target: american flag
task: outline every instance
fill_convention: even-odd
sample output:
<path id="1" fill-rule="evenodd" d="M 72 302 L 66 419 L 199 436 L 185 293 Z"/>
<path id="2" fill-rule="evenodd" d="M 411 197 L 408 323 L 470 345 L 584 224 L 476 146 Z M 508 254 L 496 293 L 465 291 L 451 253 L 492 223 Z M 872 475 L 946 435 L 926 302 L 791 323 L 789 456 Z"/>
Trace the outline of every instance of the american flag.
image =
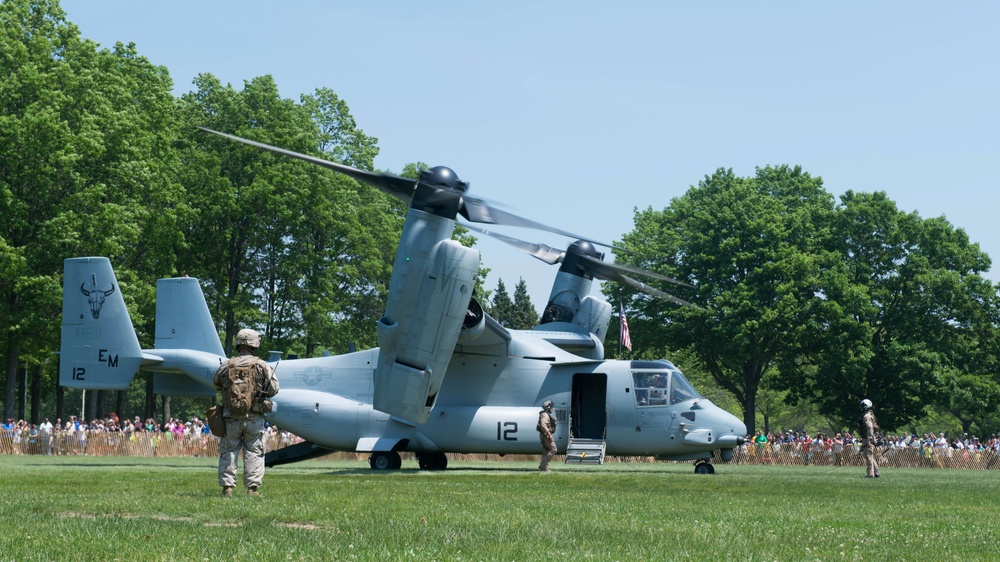
<path id="1" fill-rule="evenodd" d="M 627 319 L 623 308 L 620 304 L 620 345 L 630 351 L 632 348 Z"/>

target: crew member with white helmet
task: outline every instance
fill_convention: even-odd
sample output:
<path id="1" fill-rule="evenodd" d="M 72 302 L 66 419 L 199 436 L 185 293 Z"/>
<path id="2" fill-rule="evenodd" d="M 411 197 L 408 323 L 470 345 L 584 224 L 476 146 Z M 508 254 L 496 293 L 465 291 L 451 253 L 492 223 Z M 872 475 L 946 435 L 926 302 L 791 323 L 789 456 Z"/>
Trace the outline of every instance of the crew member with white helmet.
<path id="1" fill-rule="evenodd" d="M 860 405 L 862 412 L 858 425 L 858 430 L 862 440 L 862 444 L 861 451 L 865 459 L 867 469 L 866 478 L 879 478 L 880 474 L 877 457 L 877 453 L 875 449 L 876 443 L 876 435 L 880 430 L 876 418 L 872 409 L 873 405 L 868 398 L 861 400 Z"/>

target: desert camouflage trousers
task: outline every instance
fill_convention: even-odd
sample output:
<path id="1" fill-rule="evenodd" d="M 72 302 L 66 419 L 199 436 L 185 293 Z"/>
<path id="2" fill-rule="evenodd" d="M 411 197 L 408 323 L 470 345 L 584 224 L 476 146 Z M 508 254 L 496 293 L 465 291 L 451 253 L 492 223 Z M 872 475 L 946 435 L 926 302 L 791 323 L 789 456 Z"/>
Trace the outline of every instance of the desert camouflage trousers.
<path id="1" fill-rule="evenodd" d="M 880 472 L 878 462 L 877 453 L 872 445 L 866 444 L 862 446 L 861 451 L 866 463 L 866 477 L 880 477 Z"/>
<path id="2" fill-rule="evenodd" d="M 238 458 L 239 451 L 243 449 L 243 484 L 248 488 L 261 485 L 265 469 L 264 464 L 264 419 L 262 415 L 252 414 L 246 419 L 226 418 L 226 435 L 220 439 L 219 446 L 220 456 L 218 470 L 218 477 L 219 485 L 223 487 L 234 487 L 236 483 Z"/>
<path id="3" fill-rule="evenodd" d="M 541 445 L 542 443 L 543 453 L 539 467 L 539 470 L 544 471 L 548 471 L 548 465 L 551 459 L 555 456 L 557 449 L 554 439 L 550 436 L 540 435 Z"/>

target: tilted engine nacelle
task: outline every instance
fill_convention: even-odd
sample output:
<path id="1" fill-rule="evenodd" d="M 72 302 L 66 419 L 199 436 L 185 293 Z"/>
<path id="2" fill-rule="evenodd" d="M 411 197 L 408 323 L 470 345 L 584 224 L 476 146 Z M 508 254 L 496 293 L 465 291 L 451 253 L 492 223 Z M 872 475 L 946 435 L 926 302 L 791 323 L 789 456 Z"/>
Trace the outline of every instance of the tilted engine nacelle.
<path id="1" fill-rule="evenodd" d="M 601 341 L 605 339 L 612 311 L 609 303 L 589 295 L 593 282 L 591 276 L 574 273 L 568 273 L 561 270 L 557 275 L 541 323 L 567 322 L 576 325 L 593 334 Z"/>
<path id="2" fill-rule="evenodd" d="M 380 345 L 380 356 L 374 375 L 374 408 L 398 418 L 415 423 L 425 423 L 428 418 L 466 318 L 479 266 L 479 253 L 450 239 L 455 221 L 416 209 L 410 208 L 395 260 L 385 314 L 378 322 L 377 333 Z"/>
<path id="3" fill-rule="evenodd" d="M 580 306 L 572 320 L 573 323 L 585 329 L 596 336 L 599 341 L 603 342 L 606 337 L 609 323 L 611 316 L 611 305 L 607 302 L 588 295 L 581 301 Z"/>
<path id="4" fill-rule="evenodd" d="M 593 283 L 594 276 L 586 261 L 603 260 L 603 255 L 589 242 L 578 240 L 572 244 L 562 257 L 562 264 L 554 282 L 541 322 L 544 324 L 552 322 L 569 322 L 586 329 L 603 341 L 607 330 L 607 323 L 610 318 L 610 305 L 589 296 Z"/>
<path id="5" fill-rule="evenodd" d="M 543 313 L 541 321 L 542 324 L 554 322 L 572 322 L 581 304 L 581 295 L 589 294 L 592 284 L 592 278 L 564 272 L 560 270 L 557 274 L 550 295 L 549 300 Z"/>

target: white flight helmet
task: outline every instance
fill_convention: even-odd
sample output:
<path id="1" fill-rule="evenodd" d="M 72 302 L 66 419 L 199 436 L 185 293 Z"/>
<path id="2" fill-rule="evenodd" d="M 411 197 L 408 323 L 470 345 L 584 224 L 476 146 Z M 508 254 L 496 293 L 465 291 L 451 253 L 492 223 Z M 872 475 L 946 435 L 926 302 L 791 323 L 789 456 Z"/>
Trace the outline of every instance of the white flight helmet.
<path id="1" fill-rule="evenodd" d="M 236 345 L 239 346 L 245 345 L 256 349 L 261 345 L 261 337 L 257 332 L 251 329 L 241 329 L 236 336 Z"/>
<path id="2" fill-rule="evenodd" d="M 872 408 L 873 404 L 868 398 L 861 400 L 860 404 L 862 409 L 864 410 L 868 410 Z"/>
<path id="3" fill-rule="evenodd" d="M 554 406 L 553 402 L 550 400 L 546 400 L 542 405 L 543 409 L 553 408 Z"/>

